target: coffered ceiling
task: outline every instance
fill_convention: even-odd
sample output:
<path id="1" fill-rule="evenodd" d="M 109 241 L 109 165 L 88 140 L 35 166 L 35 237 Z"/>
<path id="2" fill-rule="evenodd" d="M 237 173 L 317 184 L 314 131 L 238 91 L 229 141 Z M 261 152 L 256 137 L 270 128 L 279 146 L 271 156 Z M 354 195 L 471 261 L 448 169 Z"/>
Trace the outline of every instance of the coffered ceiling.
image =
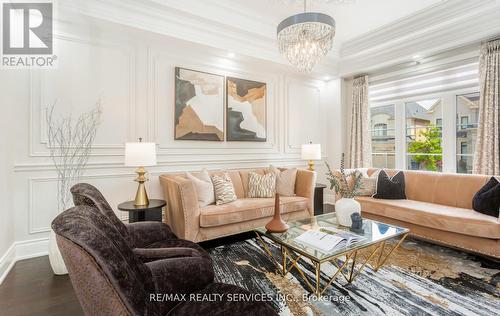
<path id="1" fill-rule="evenodd" d="M 500 34 L 500 1 L 494 0 L 308 0 L 308 10 L 328 13 L 336 19 L 337 29 L 333 50 L 314 70 L 313 76 L 345 76 L 411 60 L 416 55 L 424 57 L 480 41 Z M 276 26 L 283 18 L 303 11 L 303 2 L 299 0 L 96 0 L 59 0 L 59 7 L 100 19 L 212 47 L 244 57 L 256 58 L 286 65 L 287 61 L 278 53 L 276 42 Z"/>

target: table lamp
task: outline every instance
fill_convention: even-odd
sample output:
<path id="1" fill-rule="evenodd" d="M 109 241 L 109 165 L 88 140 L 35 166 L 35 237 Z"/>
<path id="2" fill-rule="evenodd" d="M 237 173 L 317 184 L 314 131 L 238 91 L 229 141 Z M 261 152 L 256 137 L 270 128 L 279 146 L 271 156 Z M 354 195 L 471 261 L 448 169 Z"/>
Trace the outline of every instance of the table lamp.
<path id="1" fill-rule="evenodd" d="M 142 138 L 139 138 L 139 142 L 129 143 L 125 143 L 125 165 L 127 166 L 138 167 L 136 171 L 138 175 L 135 181 L 139 183 L 134 203 L 137 206 L 145 206 L 149 204 L 149 202 L 144 183 L 149 179 L 144 175 L 148 172 L 143 167 L 156 165 L 156 144 L 152 143 L 142 142 Z"/>
<path id="2" fill-rule="evenodd" d="M 312 142 L 308 143 L 310 144 L 303 144 L 301 148 L 301 159 L 304 160 L 309 160 L 308 164 L 309 166 L 308 170 L 313 171 L 314 171 L 314 160 L 320 160 L 321 158 L 321 145 L 319 144 L 312 144 Z"/>

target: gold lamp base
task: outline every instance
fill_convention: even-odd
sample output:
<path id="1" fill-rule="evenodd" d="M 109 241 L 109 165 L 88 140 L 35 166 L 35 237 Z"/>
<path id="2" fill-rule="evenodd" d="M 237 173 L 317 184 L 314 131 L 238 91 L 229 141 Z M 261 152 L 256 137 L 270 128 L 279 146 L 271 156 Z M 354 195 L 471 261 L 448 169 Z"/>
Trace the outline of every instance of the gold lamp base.
<path id="1" fill-rule="evenodd" d="M 139 175 L 138 176 L 134 181 L 139 182 L 138 187 L 134 203 L 135 206 L 146 206 L 149 204 L 149 200 L 147 194 L 144 183 L 149 180 L 146 178 L 145 174 L 147 173 L 144 167 L 139 167 L 135 172 Z"/>
<path id="2" fill-rule="evenodd" d="M 315 171 L 315 165 L 313 160 L 309 160 L 308 165 L 308 170 L 311 171 Z"/>

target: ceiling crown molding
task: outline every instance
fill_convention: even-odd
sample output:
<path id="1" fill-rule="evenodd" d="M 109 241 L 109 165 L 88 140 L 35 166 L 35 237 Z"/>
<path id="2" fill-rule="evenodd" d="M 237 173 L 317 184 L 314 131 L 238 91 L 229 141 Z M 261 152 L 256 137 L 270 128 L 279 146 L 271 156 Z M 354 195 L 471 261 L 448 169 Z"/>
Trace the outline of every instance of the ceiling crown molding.
<path id="1" fill-rule="evenodd" d="M 341 48 L 340 55 L 340 75 L 348 75 L 361 71 L 365 71 L 411 60 L 411 56 L 418 54 L 422 57 L 474 43 L 478 43 L 482 40 L 500 33 L 500 1 L 494 0 L 481 0 L 475 1 L 459 0 L 444 1 L 385 26 L 346 42 Z"/>
<path id="2" fill-rule="evenodd" d="M 59 8 L 94 18 L 127 26 L 210 47 L 233 52 L 237 55 L 250 57 L 288 66 L 292 69 L 287 60 L 279 54 L 275 36 L 275 26 L 257 12 L 244 9 L 227 1 L 219 0 L 204 1 L 196 0 L 84 0 L 61 0 L 57 2 Z M 448 0 L 441 2 L 346 42 L 341 47 L 334 43 L 334 48 L 314 70 L 312 76 L 327 74 L 332 77 L 351 75 L 355 73 L 364 72 L 411 60 L 411 56 L 418 54 L 424 57 L 480 41 L 500 33 L 500 0 Z M 65 14 L 58 14 L 63 19 Z"/>
<path id="3" fill-rule="evenodd" d="M 191 0 L 173 1 L 146 0 L 142 1 L 126 0 L 65 0 L 59 2 L 59 8 L 94 18 L 124 25 L 211 47 L 217 48 L 233 52 L 239 55 L 261 59 L 284 65 L 289 65 L 288 61 L 279 54 L 275 37 L 275 26 L 268 23 L 262 23 L 260 18 L 250 13 L 245 13 L 240 10 L 226 5 L 219 1 L 195 1 Z M 328 58 L 314 71 L 317 73 L 337 73 L 336 58 Z M 64 13 L 58 15 L 63 18 Z"/>

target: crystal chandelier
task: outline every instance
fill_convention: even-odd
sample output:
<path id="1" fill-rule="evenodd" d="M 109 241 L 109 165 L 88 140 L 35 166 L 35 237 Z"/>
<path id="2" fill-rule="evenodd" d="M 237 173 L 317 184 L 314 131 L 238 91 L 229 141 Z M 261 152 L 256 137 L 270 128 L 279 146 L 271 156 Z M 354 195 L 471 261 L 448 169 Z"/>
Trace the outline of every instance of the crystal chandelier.
<path id="1" fill-rule="evenodd" d="M 277 37 L 280 53 L 284 55 L 292 65 L 296 66 L 299 70 L 308 72 L 331 50 L 333 40 L 335 33 L 335 20 L 330 16 L 322 13 L 312 12 L 306 12 L 306 0 L 304 0 L 304 12 L 289 17 L 283 20 L 277 27 Z"/>

